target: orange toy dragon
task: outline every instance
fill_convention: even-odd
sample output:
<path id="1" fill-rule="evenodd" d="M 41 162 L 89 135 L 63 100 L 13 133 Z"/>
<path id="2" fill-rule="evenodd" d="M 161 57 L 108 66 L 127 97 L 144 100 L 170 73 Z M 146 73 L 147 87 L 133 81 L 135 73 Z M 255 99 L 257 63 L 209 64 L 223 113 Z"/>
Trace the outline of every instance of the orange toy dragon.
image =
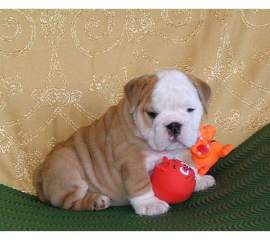
<path id="1" fill-rule="evenodd" d="M 192 158 L 198 171 L 199 175 L 205 175 L 208 171 L 219 159 L 219 158 L 224 157 L 230 153 L 234 147 L 230 144 L 224 145 L 214 140 L 213 139 L 216 132 L 216 128 L 211 125 L 201 126 L 200 131 L 201 135 L 191 150 L 192 154 Z"/>

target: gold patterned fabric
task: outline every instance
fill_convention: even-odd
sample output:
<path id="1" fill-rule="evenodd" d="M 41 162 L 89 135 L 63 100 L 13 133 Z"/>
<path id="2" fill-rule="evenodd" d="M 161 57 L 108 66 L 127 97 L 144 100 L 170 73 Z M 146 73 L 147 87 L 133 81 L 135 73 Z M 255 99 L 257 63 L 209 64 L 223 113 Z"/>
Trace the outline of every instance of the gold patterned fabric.
<path id="1" fill-rule="evenodd" d="M 66 138 L 79 127 L 90 123 L 104 112 L 109 106 L 118 102 L 122 95 L 122 87 L 131 78 L 163 68 L 178 68 L 195 75 L 209 83 L 213 91 L 208 113 L 203 122 L 213 124 L 218 128 L 217 138 L 222 142 L 237 145 L 247 138 L 259 128 L 270 121 L 270 10 L 264 10 L 0 10 L 0 16 L 0 182 L 27 192 L 35 193 L 31 181 L 33 170 L 56 143 Z"/>

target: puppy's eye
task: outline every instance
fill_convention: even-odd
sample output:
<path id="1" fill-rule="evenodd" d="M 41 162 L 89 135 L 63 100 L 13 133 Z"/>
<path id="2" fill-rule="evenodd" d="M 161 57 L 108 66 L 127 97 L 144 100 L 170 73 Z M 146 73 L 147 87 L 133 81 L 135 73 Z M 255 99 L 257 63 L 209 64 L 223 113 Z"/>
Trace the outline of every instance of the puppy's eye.
<path id="1" fill-rule="evenodd" d="M 189 112 L 189 113 L 194 111 L 196 109 L 192 108 L 187 108 L 187 112 Z"/>
<path id="2" fill-rule="evenodd" d="M 154 112 L 147 112 L 147 113 L 149 116 L 150 117 L 153 119 L 157 117 L 158 113 Z"/>

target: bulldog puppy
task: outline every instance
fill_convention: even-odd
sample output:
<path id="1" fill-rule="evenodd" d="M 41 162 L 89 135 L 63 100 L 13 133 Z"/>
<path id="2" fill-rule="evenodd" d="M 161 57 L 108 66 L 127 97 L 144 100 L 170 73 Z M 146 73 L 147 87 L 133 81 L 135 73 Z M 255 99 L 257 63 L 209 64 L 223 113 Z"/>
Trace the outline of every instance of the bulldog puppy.
<path id="1" fill-rule="evenodd" d="M 52 205 L 66 209 L 79 210 L 97 210 L 106 209 L 111 205 L 115 206 L 131 204 L 137 214 L 142 215 L 155 215 L 162 214 L 168 211 L 169 205 L 156 197 L 153 192 L 149 175 L 156 164 L 165 156 L 172 158 L 182 158 L 191 166 L 190 148 L 195 142 L 198 136 L 200 121 L 210 95 L 210 89 L 208 85 L 194 76 L 188 75 L 176 70 L 164 70 L 152 75 L 146 75 L 132 80 L 124 86 L 125 96 L 116 106 L 112 106 L 102 117 L 88 126 L 81 128 L 65 141 L 57 145 L 47 157 L 43 164 L 39 166 L 35 176 L 35 183 L 39 198 L 43 201 L 49 201 Z M 202 177 L 196 174 L 197 182 L 195 191 L 205 190 L 215 184 L 214 177 L 207 175 Z"/>

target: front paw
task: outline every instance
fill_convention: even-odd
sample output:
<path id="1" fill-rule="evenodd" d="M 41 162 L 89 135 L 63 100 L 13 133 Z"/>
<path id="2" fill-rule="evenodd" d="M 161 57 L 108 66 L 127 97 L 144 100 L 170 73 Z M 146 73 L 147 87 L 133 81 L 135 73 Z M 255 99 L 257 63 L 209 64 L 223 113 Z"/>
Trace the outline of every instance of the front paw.
<path id="1" fill-rule="evenodd" d="M 147 216 L 151 216 L 163 214 L 167 212 L 169 208 L 169 205 L 165 202 L 155 197 L 152 197 L 154 198 L 150 200 L 145 202 L 141 202 L 140 204 L 135 204 L 137 205 L 133 206 L 136 213 L 139 215 L 143 216 L 143 215 Z"/>
<path id="2" fill-rule="evenodd" d="M 216 183 L 216 182 L 213 176 L 209 175 L 203 175 L 205 176 L 201 176 L 197 177 L 196 182 L 195 190 L 194 190 L 195 192 L 207 190 L 209 188 L 215 185 Z"/>

